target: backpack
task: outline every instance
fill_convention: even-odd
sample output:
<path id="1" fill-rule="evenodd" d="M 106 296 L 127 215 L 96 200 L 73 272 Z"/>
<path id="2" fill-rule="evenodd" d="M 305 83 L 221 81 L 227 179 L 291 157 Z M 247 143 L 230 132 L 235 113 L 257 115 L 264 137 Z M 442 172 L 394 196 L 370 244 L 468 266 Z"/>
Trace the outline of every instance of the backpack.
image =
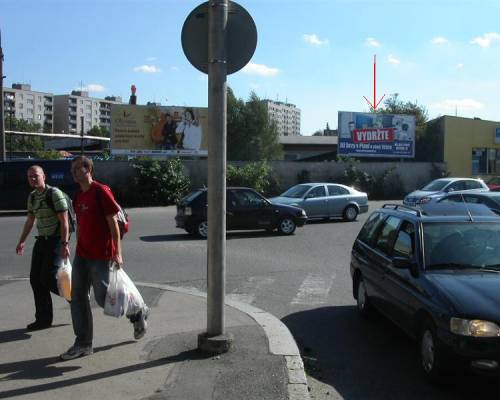
<path id="1" fill-rule="evenodd" d="M 119 230 L 120 235 L 120 239 L 123 239 L 124 235 L 128 232 L 129 228 L 129 218 L 127 213 L 126 212 L 115 200 L 116 205 L 118 206 L 119 210 L 117 214 L 117 219 Z M 102 192 L 104 189 L 100 185 L 97 191 L 98 195 L 98 201 L 102 209 Z"/>
<path id="2" fill-rule="evenodd" d="M 63 191 L 59 189 L 62 193 L 65 199 L 68 206 L 68 225 L 70 234 L 76 231 L 76 214 L 73 207 L 72 201 L 68 194 Z M 53 200 L 53 193 L 54 187 L 49 187 L 45 195 L 45 201 L 48 207 L 55 212 L 56 212 Z"/>

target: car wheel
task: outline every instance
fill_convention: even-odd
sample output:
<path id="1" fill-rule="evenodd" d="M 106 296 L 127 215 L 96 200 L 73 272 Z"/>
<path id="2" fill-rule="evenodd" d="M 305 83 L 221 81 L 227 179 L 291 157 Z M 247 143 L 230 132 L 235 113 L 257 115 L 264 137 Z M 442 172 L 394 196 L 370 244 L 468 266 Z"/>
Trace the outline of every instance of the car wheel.
<path id="1" fill-rule="evenodd" d="M 421 331 L 419 341 L 419 353 L 420 365 L 426 377 L 432 381 L 436 382 L 441 380 L 443 377 L 445 372 L 450 369 L 450 358 L 436 334 L 436 329 L 433 323 L 429 320 L 424 323 Z"/>
<path id="2" fill-rule="evenodd" d="M 292 218 L 288 217 L 285 217 L 281 219 L 281 220 L 278 227 L 278 231 L 282 234 L 286 235 L 290 235 L 294 233 L 296 226 L 295 222 Z"/>
<path id="3" fill-rule="evenodd" d="M 207 221 L 201 221 L 197 226 L 196 232 L 199 237 L 203 238 L 207 238 L 208 234 L 208 225 Z"/>
<path id="4" fill-rule="evenodd" d="M 354 221 L 356 218 L 358 214 L 358 211 L 356 207 L 352 205 L 345 207 L 343 214 L 344 219 L 348 221 Z"/>
<path id="5" fill-rule="evenodd" d="M 356 297 L 358 313 L 365 318 L 371 315 L 371 306 L 364 281 L 360 274 L 357 280 Z"/>

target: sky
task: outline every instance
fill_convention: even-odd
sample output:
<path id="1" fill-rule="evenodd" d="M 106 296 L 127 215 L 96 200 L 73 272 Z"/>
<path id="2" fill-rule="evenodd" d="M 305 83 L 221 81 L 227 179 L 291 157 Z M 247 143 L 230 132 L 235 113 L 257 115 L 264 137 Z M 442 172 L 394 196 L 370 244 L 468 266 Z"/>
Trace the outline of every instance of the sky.
<path id="1" fill-rule="evenodd" d="M 398 92 L 400 100 L 416 102 L 426 108 L 430 119 L 443 115 L 454 115 L 500 121 L 500 0 L 238 0 L 239 4 L 251 14 L 257 28 L 257 47 L 250 61 L 243 69 L 228 76 L 227 82 L 237 97 L 247 100 L 252 90 L 260 97 L 295 104 L 301 111 L 301 134 L 309 135 L 326 127 L 337 128 L 338 111 L 368 112 L 369 107 L 363 96 L 373 102 L 373 58 L 377 56 L 377 101 Z M 186 16 L 202 2 L 189 0 L 0 0 L 0 26 L 4 56 L 5 88 L 14 83 L 31 83 L 32 90 L 62 94 L 84 88 L 94 97 L 120 96 L 127 102 L 132 84 L 137 86 L 138 105 L 153 101 L 166 105 L 207 107 L 208 77 L 189 63 L 182 49 L 181 32 Z"/>

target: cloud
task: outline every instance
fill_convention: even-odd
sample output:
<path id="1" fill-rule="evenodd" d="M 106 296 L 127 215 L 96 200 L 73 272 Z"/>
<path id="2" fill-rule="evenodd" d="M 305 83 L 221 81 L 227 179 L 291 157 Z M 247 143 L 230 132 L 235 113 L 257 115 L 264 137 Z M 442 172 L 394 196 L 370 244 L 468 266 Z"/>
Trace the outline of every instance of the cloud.
<path id="1" fill-rule="evenodd" d="M 154 65 L 140 65 L 142 66 L 138 66 L 133 69 L 135 72 L 152 73 L 156 73 L 161 72 L 161 69 L 160 69 Z"/>
<path id="2" fill-rule="evenodd" d="M 394 65 L 398 65 L 402 62 L 400 60 L 396 58 L 392 55 L 389 55 L 388 58 L 388 62 Z"/>
<path id="3" fill-rule="evenodd" d="M 442 45 L 450 43 L 448 42 L 450 41 L 446 38 L 441 36 L 436 37 L 432 38 L 431 43 L 435 45 Z"/>
<path id="4" fill-rule="evenodd" d="M 304 41 L 305 42 L 312 45 L 317 46 L 321 46 L 328 45 L 329 41 L 328 39 L 321 39 L 315 34 L 304 34 L 302 37 Z"/>
<path id="5" fill-rule="evenodd" d="M 169 68 L 173 71 L 179 71 L 179 68 L 176 66 L 172 66 Z"/>
<path id="6" fill-rule="evenodd" d="M 379 41 L 372 37 L 370 37 L 366 39 L 365 43 L 367 46 L 376 47 L 380 47 L 381 45 L 381 43 Z"/>
<path id="7" fill-rule="evenodd" d="M 461 69 L 465 66 L 464 65 L 463 63 L 460 63 L 456 64 L 455 68 L 457 69 Z"/>
<path id="8" fill-rule="evenodd" d="M 242 70 L 242 72 L 252 75 L 257 75 L 261 76 L 270 77 L 276 76 L 279 74 L 280 70 L 277 68 L 269 67 L 265 65 L 253 63 L 248 63 Z"/>
<path id="9" fill-rule="evenodd" d="M 476 37 L 469 42 L 472 44 L 476 44 L 481 47 L 483 48 L 487 48 L 495 41 L 499 41 L 500 39 L 500 34 L 493 32 L 489 32 L 491 33 L 486 33 L 481 36 Z"/>
<path id="10" fill-rule="evenodd" d="M 84 87 L 75 89 L 76 90 L 81 90 L 89 92 L 103 92 L 106 90 L 104 86 L 99 84 L 89 84 L 85 86 Z"/>
<path id="11" fill-rule="evenodd" d="M 476 100 L 468 98 L 463 99 L 447 99 L 441 102 L 437 103 L 431 105 L 432 108 L 447 111 L 453 111 L 456 109 L 463 111 L 467 111 L 478 110 L 484 108 L 484 104 Z"/>

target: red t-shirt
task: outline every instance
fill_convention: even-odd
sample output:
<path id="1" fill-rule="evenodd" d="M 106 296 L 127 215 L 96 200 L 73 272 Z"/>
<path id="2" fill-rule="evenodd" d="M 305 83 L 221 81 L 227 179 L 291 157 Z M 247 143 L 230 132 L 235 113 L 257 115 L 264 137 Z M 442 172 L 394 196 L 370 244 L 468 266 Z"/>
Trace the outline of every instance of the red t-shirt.
<path id="1" fill-rule="evenodd" d="M 81 257 L 89 259 L 104 260 L 111 260 L 115 252 L 115 246 L 112 240 L 108 224 L 105 216 L 118 214 L 119 208 L 109 187 L 98 182 L 93 181 L 89 189 L 85 192 L 81 191 L 76 193 L 73 204 L 77 219 L 78 235 L 76 254 Z"/>

